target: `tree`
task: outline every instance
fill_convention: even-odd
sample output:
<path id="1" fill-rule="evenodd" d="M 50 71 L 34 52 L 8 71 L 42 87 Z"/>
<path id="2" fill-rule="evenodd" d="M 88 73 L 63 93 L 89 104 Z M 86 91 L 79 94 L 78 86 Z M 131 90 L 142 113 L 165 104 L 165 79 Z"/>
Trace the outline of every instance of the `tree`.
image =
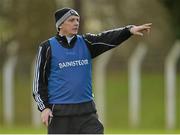
<path id="1" fill-rule="evenodd" d="M 176 38 L 180 39 L 180 24 L 179 26 L 180 18 L 179 10 L 180 8 L 180 1 L 178 0 L 161 0 L 161 1 L 165 6 L 168 10 L 171 16 L 171 18 L 173 26 L 173 30 L 174 30 L 176 34 Z"/>
<path id="2" fill-rule="evenodd" d="M 13 39 L 17 41 L 19 45 L 18 55 L 19 61 L 25 67 L 20 66 L 20 68 L 19 68 L 22 72 L 25 68 L 28 72 L 30 67 L 29 65 L 34 57 L 37 50 L 37 48 L 41 41 L 46 39 L 51 36 L 51 34 L 55 32 L 54 18 L 53 14 L 56 6 L 55 1 L 43 0 L 9 0 L 8 3 L 5 1 L 1 1 L 0 6 L 1 4 L 1 9 L 0 15 L 7 24 L 4 26 L 7 27 L 3 29 L 3 33 L 8 33 L 8 35 L 4 42 L 6 43 L 11 39 Z"/>
<path id="3" fill-rule="evenodd" d="M 74 6 L 75 10 L 79 13 L 81 17 L 80 26 L 79 32 L 81 33 L 85 30 L 83 30 L 84 26 L 84 21 L 83 17 L 84 19 L 82 9 L 83 1 L 81 0 L 75 0 L 74 2 Z"/>

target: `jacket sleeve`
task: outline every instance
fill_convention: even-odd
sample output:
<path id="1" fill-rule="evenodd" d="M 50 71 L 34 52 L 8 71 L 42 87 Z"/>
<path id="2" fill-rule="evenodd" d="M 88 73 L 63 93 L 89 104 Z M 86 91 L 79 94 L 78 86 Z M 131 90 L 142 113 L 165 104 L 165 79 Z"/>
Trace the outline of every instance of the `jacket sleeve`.
<path id="1" fill-rule="evenodd" d="M 34 71 L 33 88 L 33 96 L 37 104 L 39 110 L 42 111 L 46 108 L 48 108 L 50 107 L 48 103 L 48 78 L 50 66 L 50 46 L 48 41 L 44 41 L 46 42 L 41 43 L 39 47 L 38 52 L 36 57 L 36 61 Z"/>
<path id="2" fill-rule="evenodd" d="M 99 55 L 106 51 L 107 51 L 117 46 L 122 43 L 122 42 L 126 40 L 132 35 L 129 29 L 134 25 L 131 25 L 121 28 L 105 31 L 101 33 L 97 34 L 87 34 L 83 35 L 83 37 L 87 45 L 89 50 L 90 50 L 91 56 L 93 58 L 94 58 Z"/>

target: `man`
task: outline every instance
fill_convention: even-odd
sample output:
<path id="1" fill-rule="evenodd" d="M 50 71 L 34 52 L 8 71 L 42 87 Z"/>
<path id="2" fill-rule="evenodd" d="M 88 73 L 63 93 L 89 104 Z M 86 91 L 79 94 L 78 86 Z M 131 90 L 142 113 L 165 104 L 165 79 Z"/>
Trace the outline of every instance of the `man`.
<path id="1" fill-rule="evenodd" d="M 41 112 L 41 117 L 42 121 L 48 128 L 48 133 L 51 134 L 61 133 L 66 134 L 70 133 L 79 134 L 89 134 L 93 133 L 98 134 L 103 134 L 104 131 L 103 126 L 97 117 L 95 105 L 93 100 L 92 91 L 92 59 L 96 57 L 104 52 L 109 50 L 117 46 L 127 39 L 132 35 L 138 35 L 143 36 L 143 31 L 149 31 L 151 27 L 151 23 L 138 26 L 133 25 L 107 31 L 101 33 L 96 35 L 92 34 L 77 35 L 79 27 L 79 23 L 80 19 L 79 14 L 74 10 L 70 8 L 63 8 L 55 12 L 56 28 L 58 32 L 55 36 L 41 43 L 39 49 L 36 64 L 35 71 L 35 75 L 33 85 L 33 95 L 36 102 L 37 102 L 38 108 Z"/>

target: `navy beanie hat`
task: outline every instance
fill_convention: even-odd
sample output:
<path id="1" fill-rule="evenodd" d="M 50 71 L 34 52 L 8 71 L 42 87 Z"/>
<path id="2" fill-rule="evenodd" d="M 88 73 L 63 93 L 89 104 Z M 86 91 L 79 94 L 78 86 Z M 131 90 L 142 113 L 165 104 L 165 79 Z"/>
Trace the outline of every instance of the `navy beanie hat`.
<path id="1" fill-rule="evenodd" d="M 58 29 L 61 24 L 68 18 L 73 15 L 78 16 L 80 15 L 77 13 L 78 12 L 73 9 L 69 8 L 63 8 L 61 9 L 60 9 L 55 12 L 55 16 L 56 26 L 57 31 L 60 31 Z"/>

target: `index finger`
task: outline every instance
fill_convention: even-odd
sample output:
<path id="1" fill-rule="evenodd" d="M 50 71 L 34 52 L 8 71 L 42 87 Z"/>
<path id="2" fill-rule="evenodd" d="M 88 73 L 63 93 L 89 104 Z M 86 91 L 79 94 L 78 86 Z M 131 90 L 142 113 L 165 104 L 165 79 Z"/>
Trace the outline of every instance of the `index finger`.
<path id="1" fill-rule="evenodd" d="M 153 24 L 151 23 L 148 23 L 144 24 L 144 26 L 151 26 Z"/>

